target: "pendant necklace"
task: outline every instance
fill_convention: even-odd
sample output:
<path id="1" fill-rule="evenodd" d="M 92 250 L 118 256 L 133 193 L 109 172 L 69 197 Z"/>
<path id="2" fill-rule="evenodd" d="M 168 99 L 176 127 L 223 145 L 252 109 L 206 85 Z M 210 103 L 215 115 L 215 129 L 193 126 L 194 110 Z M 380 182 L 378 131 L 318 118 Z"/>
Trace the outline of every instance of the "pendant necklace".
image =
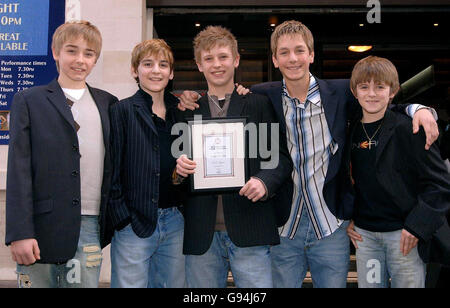
<path id="1" fill-rule="evenodd" d="M 376 135 L 380 129 L 384 121 L 384 118 L 382 122 L 381 122 L 376 130 L 372 136 L 373 137 L 369 137 L 369 136 L 366 130 L 363 122 L 361 122 L 362 127 L 365 134 L 368 140 L 369 151 L 371 149 L 371 145 L 376 145 L 376 142 L 373 142 L 372 140 Z"/>

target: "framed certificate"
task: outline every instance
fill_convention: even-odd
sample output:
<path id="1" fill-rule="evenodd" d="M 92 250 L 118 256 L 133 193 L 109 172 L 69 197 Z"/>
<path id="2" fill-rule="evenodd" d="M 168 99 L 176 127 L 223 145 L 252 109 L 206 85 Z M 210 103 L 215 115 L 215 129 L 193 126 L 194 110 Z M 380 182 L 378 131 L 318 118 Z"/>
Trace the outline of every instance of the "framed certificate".
<path id="1" fill-rule="evenodd" d="M 212 118 L 207 120 L 195 121 L 188 121 L 191 134 L 191 148 L 192 158 L 197 164 L 196 171 L 191 177 L 191 190 L 196 192 L 201 191 L 222 191 L 237 190 L 241 188 L 245 185 L 247 178 L 247 171 L 246 146 L 245 130 L 246 118 Z"/>

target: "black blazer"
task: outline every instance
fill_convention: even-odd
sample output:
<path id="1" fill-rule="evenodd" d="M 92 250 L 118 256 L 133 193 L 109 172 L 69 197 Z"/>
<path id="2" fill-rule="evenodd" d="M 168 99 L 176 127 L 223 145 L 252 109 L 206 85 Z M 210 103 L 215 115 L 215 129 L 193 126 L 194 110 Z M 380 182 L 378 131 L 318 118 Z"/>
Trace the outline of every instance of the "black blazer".
<path id="1" fill-rule="evenodd" d="M 140 237 L 148 237 L 152 235 L 155 229 L 158 217 L 157 213 L 159 196 L 160 170 L 160 156 L 158 135 L 149 104 L 142 92 L 138 90 L 133 96 L 123 100 L 111 107 L 110 111 L 111 123 L 111 141 L 113 164 L 113 172 L 111 192 L 108 207 L 108 220 L 113 229 L 120 229 L 130 222 L 134 232 Z M 166 121 L 175 122 L 175 111 L 179 100 L 167 91 L 164 98 L 166 106 Z"/>
<path id="2" fill-rule="evenodd" d="M 15 94 L 11 108 L 11 119 L 7 177 L 6 208 L 6 244 L 19 240 L 33 238 L 37 239 L 41 254 L 40 263 L 54 263 L 65 262 L 74 256 L 77 248 L 80 231 L 81 216 L 80 167 L 79 145 L 72 114 L 66 102 L 66 98 L 57 80 L 53 80 L 50 84 L 31 88 Z M 100 230 L 102 247 L 107 246 L 105 223 L 105 208 L 110 186 L 110 176 L 111 170 L 109 140 L 110 127 L 108 109 L 117 99 L 109 93 L 87 86 L 98 108 L 102 124 L 105 154 L 100 213 Z"/>
<path id="3" fill-rule="evenodd" d="M 450 175 L 442 159 L 441 159 L 438 145 L 435 142 L 427 152 L 424 148 L 425 142 L 425 135 L 423 129 L 416 135 L 412 134 L 412 126 L 411 119 L 404 115 L 394 113 L 388 109 L 385 116 L 384 122 L 379 134 L 379 144 L 376 149 L 376 177 L 378 181 L 389 195 L 392 202 L 401 212 L 404 219 L 404 227 L 419 238 L 419 254 L 425 262 L 432 261 L 443 262 L 446 257 L 446 264 L 450 262 L 450 253 L 449 249 L 450 233 L 445 215 L 450 208 Z M 356 128 L 360 121 L 360 117 L 351 122 L 350 135 L 345 150 L 343 169 L 343 173 L 347 175 L 346 182 L 349 188 L 348 192 L 354 195 L 350 180 L 351 142 Z M 440 237 L 445 242 L 433 243 L 436 236 Z M 440 249 L 435 244 L 441 245 Z"/>
<path id="4" fill-rule="evenodd" d="M 237 192 L 223 194 L 223 206 L 226 229 L 231 240 L 236 246 L 244 247 L 279 244 L 278 226 L 283 225 L 288 217 L 280 217 L 280 213 L 286 213 L 286 207 L 290 208 L 291 204 L 275 202 L 277 191 L 291 176 L 292 166 L 285 143 L 280 142 L 279 164 L 277 168 L 272 170 L 260 170 L 261 157 L 249 158 L 249 176 L 256 176 L 264 182 L 268 190 L 269 198 L 265 201 L 252 202 L 245 197 L 241 197 Z M 217 195 L 208 193 L 191 194 L 185 203 L 185 213 L 184 254 L 200 255 L 206 252 L 210 247 L 215 230 L 217 203 Z M 272 123 L 277 122 L 275 113 L 269 101 L 266 97 L 255 94 L 240 96 L 234 91 L 231 97 L 230 105 L 228 110 L 227 117 L 247 117 L 247 123 Z M 195 114 L 200 114 L 205 118 L 210 118 L 211 114 L 207 97 L 203 97 L 199 101 L 200 108 L 194 111 L 187 111 L 182 114 L 184 119 L 193 118 Z"/>

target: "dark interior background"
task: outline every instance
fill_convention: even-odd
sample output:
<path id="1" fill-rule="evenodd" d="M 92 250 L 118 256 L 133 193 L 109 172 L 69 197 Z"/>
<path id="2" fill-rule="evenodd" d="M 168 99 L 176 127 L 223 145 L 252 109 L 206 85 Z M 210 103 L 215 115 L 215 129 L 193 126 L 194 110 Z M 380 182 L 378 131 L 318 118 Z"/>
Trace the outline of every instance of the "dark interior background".
<path id="1" fill-rule="evenodd" d="M 349 78 L 354 64 L 360 59 L 369 55 L 375 55 L 388 58 L 396 65 L 402 83 L 429 66 L 434 64 L 436 85 L 415 98 L 428 105 L 432 105 L 443 110 L 450 105 L 450 24 L 449 19 L 450 5 L 440 5 L 431 0 L 432 6 L 423 4 L 382 6 L 381 11 L 381 23 L 368 24 L 367 17 L 370 8 L 364 5 L 334 7 L 324 4 L 320 6 L 293 6 L 275 7 L 271 6 L 251 7 L 240 5 L 228 7 L 197 6 L 183 6 L 169 5 L 170 1 L 165 0 L 153 5 L 155 34 L 160 38 L 165 39 L 173 49 L 175 58 L 175 77 L 171 86 L 176 93 L 185 89 L 206 90 L 206 83 L 194 61 L 192 42 L 194 36 L 208 25 L 221 25 L 231 30 L 238 40 L 241 57 L 240 66 L 236 72 L 236 81 L 248 87 L 256 83 L 282 79 L 279 71 L 273 68 L 270 49 L 270 36 L 273 30 L 272 22 L 277 25 L 286 20 L 295 19 L 301 21 L 311 29 L 315 40 L 315 62 L 311 68 L 312 73 L 321 78 Z M 373 45 L 373 50 L 361 53 L 350 52 L 346 49 L 350 45 Z M 244 2 L 231 0 L 232 3 Z"/>

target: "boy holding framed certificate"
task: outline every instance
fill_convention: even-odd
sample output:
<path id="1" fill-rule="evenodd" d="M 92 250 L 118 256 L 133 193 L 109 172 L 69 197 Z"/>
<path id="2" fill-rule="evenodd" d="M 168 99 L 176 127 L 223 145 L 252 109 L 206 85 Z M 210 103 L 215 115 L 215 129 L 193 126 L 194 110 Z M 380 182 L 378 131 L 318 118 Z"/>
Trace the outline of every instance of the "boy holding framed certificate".
<path id="1" fill-rule="evenodd" d="M 278 227 L 282 225 L 287 217 L 281 217 L 278 213 L 287 211 L 277 207 L 288 206 L 277 202 L 273 197 L 275 193 L 289 178 L 292 168 L 286 147 L 280 147 L 286 142 L 279 142 L 279 138 L 270 142 L 272 150 L 279 147 L 279 160 L 274 169 L 262 169 L 263 160 L 260 154 L 248 158 L 248 173 L 250 178 L 239 191 L 219 193 L 191 193 L 185 205 L 185 227 L 183 252 L 186 256 L 186 278 L 188 287 L 226 287 L 228 271 L 231 268 L 236 286 L 249 288 L 256 287 L 272 287 L 270 246 L 279 244 Z M 257 130 L 267 129 L 277 122 L 275 113 L 268 99 L 257 94 L 240 95 L 236 92 L 234 84 L 234 72 L 239 64 L 239 57 L 236 38 L 226 29 L 216 26 L 209 26 L 198 34 L 194 41 L 195 59 L 200 72 L 204 74 L 208 84 L 208 94 L 199 101 L 200 108 L 193 111 L 186 111 L 183 115 L 184 119 L 201 116 L 205 118 L 246 118 L 248 123 L 254 123 Z M 177 161 L 176 173 L 183 177 L 196 173 L 201 166 L 183 155 Z M 216 160 L 210 162 L 220 164 L 219 173 L 226 169 L 223 164 L 227 160 Z M 217 154 L 228 151 L 219 145 L 218 151 L 215 147 L 213 152 Z M 226 138 L 216 138 L 217 142 L 226 141 Z M 223 184 L 227 182 L 224 177 Z"/>

